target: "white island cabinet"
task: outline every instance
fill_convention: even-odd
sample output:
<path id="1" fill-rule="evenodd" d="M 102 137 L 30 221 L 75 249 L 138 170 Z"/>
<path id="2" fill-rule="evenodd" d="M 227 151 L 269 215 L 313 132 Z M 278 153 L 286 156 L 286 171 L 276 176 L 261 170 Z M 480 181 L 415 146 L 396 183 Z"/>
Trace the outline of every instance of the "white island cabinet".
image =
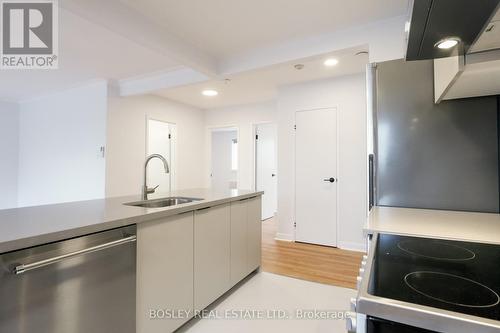
<path id="1" fill-rule="evenodd" d="M 247 199 L 247 272 L 249 273 L 255 270 L 260 267 L 261 263 L 261 248 L 262 232 L 261 209 L 261 197 L 260 196 Z"/>
<path id="2" fill-rule="evenodd" d="M 262 232 L 261 209 L 261 196 L 231 202 L 231 285 L 235 285 L 250 273 L 260 267 L 261 263 L 261 238 Z"/>
<path id="3" fill-rule="evenodd" d="M 172 332 L 190 319 L 193 312 L 193 228 L 194 221 L 193 211 L 137 225 L 137 329 L 138 333 Z M 179 319 L 169 319 L 165 317 L 165 311 L 175 311 L 180 314 Z"/>
<path id="4" fill-rule="evenodd" d="M 194 304 L 195 310 L 202 310 L 211 303 L 227 291 L 230 287 L 230 204 L 226 204 L 195 211 L 194 218 Z"/>
<path id="5" fill-rule="evenodd" d="M 231 217 L 231 270 L 230 274 L 231 280 L 231 285 L 235 285 L 245 277 L 248 273 L 247 242 L 247 209 L 248 199 L 244 199 L 238 201 L 232 202 L 230 207 Z"/>
<path id="6" fill-rule="evenodd" d="M 188 212 L 138 224 L 137 229 L 137 333 L 165 333 L 174 331 L 192 318 L 196 311 L 201 311 L 260 266 L 261 258 L 261 197 L 256 196 L 208 207 L 199 208 Z M 177 318 L 167 318 L 172 314 Z"/>

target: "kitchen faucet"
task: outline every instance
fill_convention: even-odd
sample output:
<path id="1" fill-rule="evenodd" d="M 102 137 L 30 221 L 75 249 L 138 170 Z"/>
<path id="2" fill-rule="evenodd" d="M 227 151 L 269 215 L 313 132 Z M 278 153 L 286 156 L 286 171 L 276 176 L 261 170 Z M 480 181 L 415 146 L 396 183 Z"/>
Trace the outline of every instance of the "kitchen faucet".
<path id="1" fill-rule="evenodd" d="M 161 160 L 163 162 L 165 173 L 170 173 L 169 166 L 167 161 L 162 155 L 158 154 L 153 154 L 149 156 L 146 159 L 144 167 L 144 181 L 142 189 L 142 199 L 144 200 L 148 200 L 148 194 L 151 194 L 155 192 L 159 185 L 156 186 L 152 188 L 148 188 L 147 183 L 147 168 L 149 161 L 153 159 L 153 158 L 157 158 Z"/>

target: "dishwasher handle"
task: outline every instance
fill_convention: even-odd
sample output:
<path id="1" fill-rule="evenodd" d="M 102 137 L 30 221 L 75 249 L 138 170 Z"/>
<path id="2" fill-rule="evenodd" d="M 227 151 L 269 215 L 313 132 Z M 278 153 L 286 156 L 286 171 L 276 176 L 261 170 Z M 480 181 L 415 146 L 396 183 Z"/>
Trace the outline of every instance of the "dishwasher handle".
<path id="1" fill-rule="evenodd" d="M 136 241 L 136 235 L 132 235 L 124 238 L 91 247 L 76 251 L 46 259 L 26 264 L 17 264 L 13 270 L 13 273 L 17 275 L 46 266 L 68 259 L 78 256 L 95 252 Z"/>

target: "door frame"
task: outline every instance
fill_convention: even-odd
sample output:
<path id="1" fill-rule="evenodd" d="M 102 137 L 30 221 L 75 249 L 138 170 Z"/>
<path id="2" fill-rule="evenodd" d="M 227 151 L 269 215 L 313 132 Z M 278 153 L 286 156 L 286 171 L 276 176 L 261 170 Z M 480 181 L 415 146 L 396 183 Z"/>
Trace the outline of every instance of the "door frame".
<path id="1" fill-rule="evenodd" d="M 223 129 L 232 129 L 236 130 L 237 134 L 238 150 L 238 163 L 237 178 L 236 176 L 237 182 L 237 187 L 239 187 L 240 181 L 240 159 L 241 155 L 240 144 L 240 127 L 235 124 L 226 124 L 222 125 L 211 125 L 206 127 L 206 141 L 207 145 L 206 150 L 207 172 L 207 176 L 205 179 L 208 188 L 212 187 L 212 132 Z"/>
<path id="2" fill-rule="evenodd" d="M 170 143 L 171 144 L 170 149 L 170 185 L 170 191 L 173 191 L 177 189 L 177 127 L 177 123 L 166 120 L 146 114 L 145 127 L 145 160 L 149 154 L 148 150 L 149 134 L 149 121 L 151 120 L 165 123 L 169 125 L 170 133 L 172 137 Z"/>
<path id="3" fill-rule="evenodd" d="M 340 130 L 339 121 L 339 114 L 340 110 L 337 104 L 333 106 L 303 109 L 297 110 L 294 111 L 294 126 L 298 125 L 297 124 L 297 112 L 306 112 L 324 110 L 335 110 L 336 126 L 336 167 L 337 171 L 336 204 L 337 208 L 335 213 L 336 223 L 335 229 L 336 231 L 336 244 L 338 249 L 339 232 L 340 230 L 339 215 L 340 207 L 339 202 L 340 192 L 340 184 L 339 179 L 341 179 L 341 175 L 339 165 L 340 146 L 339 141 L 340 141 L 339 128 Z M 296 232 L 297 218 L 296 210 L 297 208 L 297 197 L 296 176 L 297 178 L 296 163 L 297 158 L 296 143 L 297 138 L 296 133 L 296 129 L 293 132 L 294 155 L 293 157 L 294 161 L 293 168 L 294 180 L 293 178 L 294 190 L 293 216 L 294 220 L 293 237 L 294 242 L 298 241 L 297 240 Z"/>
<path id="4" fill-rule="evenodd" d="M 278 173 L 278 124 L 273 121 L 264 121 L 260 122 L 256 122 L 252 123 L 252 138 L 253 142 L 252 149 L 253 160 L 252 167 L 253 169 L 252 174 L 253 178 L 252 182 L 253 186 L 253 190 L 256 191 L 257 189 L 257 138 L 256 140 L 257 130 L 258 126 L 263 125 L 274 125 L 276 129 L 276 140 L 275 144 L 276 162 L 276 173 Z M 276 191 L 276 199 L 278 202 L 278 185 Z M 278 207 L 276 207 L 276 211 L 275 218 L 278 213 Z M 279 174 L 278 177 L 279 179 Z"/>
<path id="5" fill-rule="evenodd" d="M 273 121 L 263 121 L 261 122 L 254 122 L 250 125 L 252 125 L 252 137 L 251 139 L 253 143 L 252 148 L 252 178 L 253 176 L 252 182 L 253 190 L 257 190 L 257 143 L 255 138 L 257 134 L 257 127 L 260 125 L 267 125 L 272 124 L 276 126 L 276 131 L 277 129 L 277 123 Z M 277 141 L 276 143 L 276 150 L 277 148 Z"/>

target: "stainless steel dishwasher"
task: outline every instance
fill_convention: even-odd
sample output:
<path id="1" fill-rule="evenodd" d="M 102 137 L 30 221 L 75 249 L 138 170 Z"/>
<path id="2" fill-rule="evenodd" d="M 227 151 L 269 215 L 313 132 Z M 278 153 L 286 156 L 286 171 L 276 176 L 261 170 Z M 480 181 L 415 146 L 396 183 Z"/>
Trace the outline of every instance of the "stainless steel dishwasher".
<path id="1" fill-rule="evenodd" d="M 136 269 L 136 226 L 130 226 L 63 241 L 7 253 L 0 255 L 0 332 L 11 333 L 107 333 L 112 332 L 135 333 Z"/>

